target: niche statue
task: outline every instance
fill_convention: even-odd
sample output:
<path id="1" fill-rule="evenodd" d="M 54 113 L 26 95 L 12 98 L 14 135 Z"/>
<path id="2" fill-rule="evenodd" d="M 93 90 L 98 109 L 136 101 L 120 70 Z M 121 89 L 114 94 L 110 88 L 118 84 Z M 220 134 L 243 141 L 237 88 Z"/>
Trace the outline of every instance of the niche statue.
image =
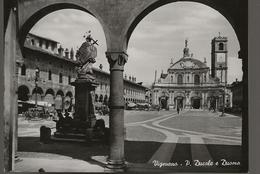
<path id="1" fill-rule="evenodd" d="M 95 58 L 97 57 L 97 48 L 93 45 L 98 45 L 97 42 L 97 40 L 94 40 L 91 36 L 89 30 L 88 34 L 89 33 L 87 37 L 83 36 L 87 39 L 86 40 L 77 51 L 76 53 L 77 65 L 76 70 L 78 74 L 78 78 L 81 79 L 87 79 L 93 81 L 94 79 L 92 67 L 95 62 L 96 62 Z"/>

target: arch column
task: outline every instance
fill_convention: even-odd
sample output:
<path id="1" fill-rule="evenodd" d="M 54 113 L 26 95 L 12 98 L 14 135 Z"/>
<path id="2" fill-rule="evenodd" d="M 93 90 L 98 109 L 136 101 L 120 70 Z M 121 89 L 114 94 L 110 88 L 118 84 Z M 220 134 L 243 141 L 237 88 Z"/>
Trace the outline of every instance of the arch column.
<path id="1" fill-rule="evenodd" d="M 106 56 L 110 65 L 110 101 L 109 105 L 110 109 L 109 118 L 110 132 L 110 150 L 109 157 L 107 161 L 107 167 L 113 169 L 121 169 L 125 167 L 124 148 L 124 91 L 123 76 L 124 66 L 128 59 L 128 55 L 123 51 L 121 52 L 106 52 Z"/>

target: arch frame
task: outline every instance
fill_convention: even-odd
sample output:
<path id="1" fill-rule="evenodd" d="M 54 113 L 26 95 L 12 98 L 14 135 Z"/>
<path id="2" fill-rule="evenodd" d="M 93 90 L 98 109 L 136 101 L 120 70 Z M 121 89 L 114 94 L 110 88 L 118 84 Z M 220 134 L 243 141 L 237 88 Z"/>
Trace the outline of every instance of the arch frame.
<path id="1" fill-rule="evenodd" d="M 130 38 L 134 30 L 139 23 L 147 16 L 152 12 L 157 9 L 167 4 L 179 2 L 190 2 L 199 3 L 207 6 L 217 11 L 226 18 L 234 30 L 235 32 L 241 49 L 239 54 L 239 58 L 246 58 L 247 60 L 247 56 L 248 32 L 248 3 L 242 0 L 229 0 L 231 1 L 219 0 L 218 1 L 210 0 L 206 1 L 202 0 L 153 0 L 144 5 L 145 6 L 140 6 L 139 13 L 134 15 L 134 14 L 129 17 L 131 18 L 125 31 L 126 43 L 127 47 Z"/>
<path id="2" fill-rule="evenodd" d="M 19 43 L 21 48 L 22 48 L 25 41 L 26 37 L 27 34 L 34 25 L 41 19 L 45 16 L 53 12 L 64 9 L 73 9 L 82 11 L 87 13 L 97 19 L 103 30 L 106 38 L 105 30 L 107 30 L 107 28 L 104 23 L 103 19 L 97 11 L 96 3 L 90 0 L 83 1 L 79 0 L 46 0 L 42 2 L 37 1 L 33 1 L 29 2 L 24 0 L 19 0 L 17 5 L 18 9 L 18 34 L 17 32 L 18 39 L 18 43 Z"/>

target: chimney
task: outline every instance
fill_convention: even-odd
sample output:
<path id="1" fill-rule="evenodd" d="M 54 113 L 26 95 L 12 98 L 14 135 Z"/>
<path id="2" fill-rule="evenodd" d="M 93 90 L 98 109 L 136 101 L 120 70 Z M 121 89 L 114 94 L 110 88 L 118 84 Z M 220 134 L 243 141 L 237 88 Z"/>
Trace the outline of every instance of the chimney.
<path id="1" fill-rule="evenodd" d="M 74 52 L 73 48 L 71 48 L 70 53 L 70 59 L 72 59 L 73 61 L 74 57 Z"/>
<path id="2" fill-rule="evenodd" d="M 64 50 L 60 44 L 60 47 L 58 49 L 59 56 L 63 57 L 63 52 Z"/>
<path id="3" fill-rule="evenodd" d="M 69 51 L 67 47 L 65 50 L 65 58 L 68 58 L 69 60 Z"/>

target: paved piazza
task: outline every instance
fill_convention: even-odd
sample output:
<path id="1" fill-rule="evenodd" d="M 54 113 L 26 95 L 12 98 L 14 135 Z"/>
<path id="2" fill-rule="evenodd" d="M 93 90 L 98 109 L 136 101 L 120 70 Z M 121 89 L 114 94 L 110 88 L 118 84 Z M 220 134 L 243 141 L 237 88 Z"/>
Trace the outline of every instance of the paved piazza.
<path id="1" fill-rule="evenodd" d="M 145 168 L 158 169 L 167 169 L 179 171 L 183 166 L 185 171 L 196 171 L 192 167 L 196 166 L 196 160 L 207 163 L 206 167 L 202 166 L 201 170 L 208 169 L 214 171 L 219 171 L 229 169 L 234 170 L 239 170 L 239 163 L 241 160 L 241 118 L 227 114 L 223 117 L 218 116 L 222 113 L 214 113 L 200 110 L 182 110 L 179 115 L 174 111 L 125 111 L 125 158 L 132 171 L 139 171 Z M 54 122 L 50 120 L 29 121 L 19 118 L 19 125 L 18 154 L 24 160 L 16 165 L 19 171 L 26 171 L 23 169 L 32 167 L 28 160 L 34 161 L 44 159 L 46 164 L 47 169 L 51 160 L 66 160 L 71 157 L 68 163 L 73 162 L 70 160 L 80 160 L 80 163 L 73 161 L 82 165 L 90 165 L 94 159 L 106 159 L 109 149 L 109 144 L 97 144 L 90 146 L 78 143 L 60 142 L 55 142 L 48 144 L 43 144 L 39 142 L 39 129 L 42 124 L 52 128 L 52 134 L 55 130 L 55 126 Z M 225 163 L 215 166 L 216 162 L 223 163 L 222 159 L 236 164 L 225 165 Z M 29 171 L 33 171 L 39 166 L 40 167 L 43 163 L 39 162 Z M 103 118 L 108 126 L 108 116 L 98 116 L 98 118 Z M 94 172 L 99 166 L 101 172 L 103 166 L 98 165 L 92 168 Z M 47 171 L 58 171 L 55 166 Z M 168 164 L 178 164 L 178 166 L 163 166 Z M 215 162 L 213 166 L 207 165 L 211 162 Z M 82 170 L 77 168 L 77 171 L 82 172 Z M 189 168 L 184 168 L 188 166 L 192 166 Z"/>
<path id="2" fill-rule="evenodd" d="M 151 113 L 150 112 L 144 113 L 146 112 L 135 112 L 126 114 L 126 124 L 125 124 L 127 132 L 126 137 L 127 140 L 151 140 L 163 142 L 176 143 L 204 144 L 241 145 L 241 132 L 242 118 L 234 116 L 228 114 L 224 117 L 219 117 L 220 113 L 214 113 L 206 111 L 182 111 L 179 115 L 175 111 L 169 112 L 171 111 L 155 111 Z M 147 133 L 149 132 L 154 132 L 151 134 Z M 143 134 L 146 136 L 139 136 Z M 141 134 L 139 133 L 142 128 Z M 136 118 L 138 116 L 141 118 Z"/>

